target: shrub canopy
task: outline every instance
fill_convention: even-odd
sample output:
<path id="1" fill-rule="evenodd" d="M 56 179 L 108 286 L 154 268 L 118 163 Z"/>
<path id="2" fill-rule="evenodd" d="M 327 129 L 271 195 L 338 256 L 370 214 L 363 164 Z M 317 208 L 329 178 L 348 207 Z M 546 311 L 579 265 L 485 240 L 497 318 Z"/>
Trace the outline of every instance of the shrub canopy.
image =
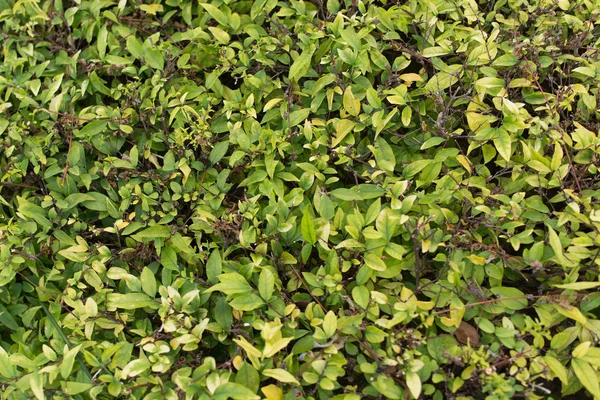
<path id="1" fill-rule="evenodd" d="M 600 226 L 598 89 L 600 81 L 598 3 L 587 0 L 410 0 L 406 1 L 336 0 L 297 1 L 171 0 L 151 4 L 122 0 L 0 0 L 0 147 L 0 385 L 4 399 L 283 399 L 534 398 L 588 393 L 599 399 Z"/>

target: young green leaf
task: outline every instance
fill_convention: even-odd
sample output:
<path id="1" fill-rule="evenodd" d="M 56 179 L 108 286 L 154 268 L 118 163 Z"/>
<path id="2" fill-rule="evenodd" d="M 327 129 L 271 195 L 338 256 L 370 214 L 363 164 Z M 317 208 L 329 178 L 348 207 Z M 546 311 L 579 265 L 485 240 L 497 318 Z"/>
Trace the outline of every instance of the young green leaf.
<path id="1" fill-rule="evenodd" d="M 260 296 L 266 301 L 270 299 L 273 294 L 274 288 L 274 276 L 272 272 L 264 267 L 261 272 L 259 276 L 258 288 Z"/>
<path id="2" fill-rule="evenodd" d="M 312 56 L 315 50 L 315 46 L 310 46 L 302 51 L 302 52 L 294 61 L 289 71 L 289 76 L 288 76 L 291 81 L 297 81 L 303 77 L 307 73 L 309 68 L 310 68 Z"/>
<path id="3" fill-rule="evenodd" d="M 306 206 L 301 223 L 301 231 L 302 235 L 306 241 L 313 245 L 317 242 L 317 237 L 313 220 L 307 207 Z"/>

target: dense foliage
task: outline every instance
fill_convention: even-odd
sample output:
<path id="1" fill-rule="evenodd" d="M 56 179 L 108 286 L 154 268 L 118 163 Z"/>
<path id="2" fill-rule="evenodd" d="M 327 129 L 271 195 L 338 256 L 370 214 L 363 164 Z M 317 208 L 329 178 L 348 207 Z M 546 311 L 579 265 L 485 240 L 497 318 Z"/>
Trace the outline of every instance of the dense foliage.
<path id="1" fill-rule="evenodd" d="M 138 0 L 0 0 L 0 147 L 0 391 L 5 399 L 208 399 L 513 398 L 600 397 L 600 285 L 599 88 L 600 6 L 592 0 L 320 0 L 304 1 L 168 0 L 147 5 Z"/>

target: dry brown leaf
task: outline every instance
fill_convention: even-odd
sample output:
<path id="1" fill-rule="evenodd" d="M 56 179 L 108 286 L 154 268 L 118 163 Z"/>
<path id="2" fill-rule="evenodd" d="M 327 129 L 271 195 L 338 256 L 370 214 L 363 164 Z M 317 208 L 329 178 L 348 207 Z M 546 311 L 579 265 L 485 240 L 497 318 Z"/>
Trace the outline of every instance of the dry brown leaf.
<path id="1" fill-rule="evenodd" d="M 479 347 L 479 334 L 476 328 L 470 324 L 464 321 L 462 321 L 459 326 L 454 333 L 455 336 L 458 341 L 463 344 L 468 344 L 469 342 L 472 347 Z"/>

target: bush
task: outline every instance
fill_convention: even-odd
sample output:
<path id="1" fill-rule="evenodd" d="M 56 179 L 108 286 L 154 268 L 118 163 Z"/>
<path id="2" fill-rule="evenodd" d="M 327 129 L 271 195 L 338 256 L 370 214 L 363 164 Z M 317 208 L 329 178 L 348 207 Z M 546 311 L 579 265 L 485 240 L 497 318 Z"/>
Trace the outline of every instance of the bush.
<path id="1" fill-rule="evenodd" d="M 0 384 L 3 398 L 251 399 L 470 398 L 499 399 L 599 395 L 600 319 L 599 92 L 599 5 L 587 0 L 414 1 L 328 0 L 298 1 L 168 0 L 164 2 L 0 0 L 2 51 L 0 71 L 0 298 Z"/>

